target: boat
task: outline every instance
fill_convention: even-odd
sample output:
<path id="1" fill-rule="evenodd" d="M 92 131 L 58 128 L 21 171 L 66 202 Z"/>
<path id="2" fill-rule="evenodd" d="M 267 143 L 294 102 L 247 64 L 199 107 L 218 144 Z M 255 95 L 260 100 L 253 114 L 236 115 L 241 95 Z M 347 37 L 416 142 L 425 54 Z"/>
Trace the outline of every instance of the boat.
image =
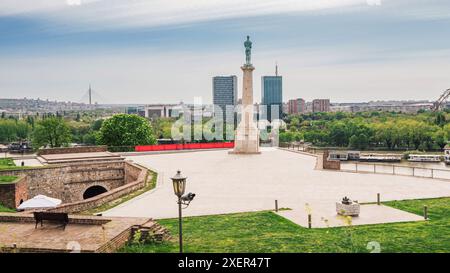
<path id="1" fill-rule="evenodd" d="M 348 161 L 348 153 L 344 151 L 332 151 L 329 153 L 328 160 Z"/>
<path id="2" fill-rule="evenodd" d="M 446 165 L 450 165 L 450 155 L 445 155 L 444 157 L 444 161 Z"/>
<path id="3" fill-rule="evenodd" d="M 400 162 L 402 159 L 402 155 L 400 154 L 363 154 L 359 157 L 359 161 L 366 162 Z"/>
<path id="4" fill-rule="evenodd" d="M 358 151 L 332 151 L 329 153 L 328 160 L 331 160 L 346 161 L 351 160 L 359 160 L 360 154 L 360 152 Z"/>
<path id="5" fill-rule="evenodd" d="M 447 144 L 444 148 L 444 161 L 446 165 L 450 165 L 450 145 Z"/>
<path id="6" fill-rule="evenodd" d="M 348 160 L 359 160 L 361 155 L 360 151 L 350 151 L 346 152 L 348 153 Z"/>
<path id="7" fill-rule="evenodd" d="M 441 160 L 441 156 L 439 155 L 435 155 L 417 154 L 413 154 L 409 155 L 408 161 L 413 162 L 440 162 Z"/>

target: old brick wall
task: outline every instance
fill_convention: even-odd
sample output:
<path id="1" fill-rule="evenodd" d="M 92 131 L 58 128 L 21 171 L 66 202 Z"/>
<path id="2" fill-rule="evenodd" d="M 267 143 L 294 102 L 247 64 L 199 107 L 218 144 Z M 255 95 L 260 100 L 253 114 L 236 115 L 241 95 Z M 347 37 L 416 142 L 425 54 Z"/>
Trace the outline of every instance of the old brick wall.
<path id="1" fill-rule="evenodd" d="M 63 197 L 65 175 L 68 171 L 70 167 L 60 166 L 44 167 L 12 170 L 6 170 L 0 171 L 0 175 L 27 176 L 28 192 L 29 197 L 31 198 L 39 194 L 43 194 L 52 197 L 60 199 L 64 198 Z"/>
<path id="2" fill-rule="evenodd" d="M 329 152 L 328 150 L 325 150 L 323 154 L 323 169 L 338 170 L 340 170 L 340 161 L 336 160 L 328 160 Z"/>
<path id="3" fill-rule="evenodd" d="M 93 163 L 88 164 L 84 163 L 59 166 L 58 165 L 25 169 L 17 170 L 0 171 L 0 175 L 27 176 L 28 194 L 30 198 L 40 194 L 55 198 L 61 199 L 65 203 L 73 202 L 82 200 L 82 197 L 85 190 L 94 185 L 99 185 L 109 190 L 119 187 L 125 184 L 125 178 L 124 161 L 113 161 Z"/>
<path id="4" fill-rule="evenodd" d="M 108 191 L 119 187 L 125 184 L 125 172 L 124 168 L 125 164 L 123 161 L 110 161 L 112 162 L 107 162 L 91 164 L 70 165 L 68 172 L 69 179 L 63 182 L 64 184 L 64 192 L 63 203 L 69 203 L 83 200 L 83 193 L 89 188 L 93 186 L 102 186 Z"/>
<path id="5" fill-rule="evenodd" d="M 94 208 L 98 207 L 104 204 L 129 194 L 145 187 L 146 183 L 152 178 L 147 175 L 151 175 L 146 168 L 135 165 L 128 162 L 124 163 L 134 166 L 140 170 L 140 172 L 136 180 L 125 184 L 124 185 L 89 199 L 71 203 L 63 204 L 54 209 L 50 209 L 49 211 L 60 212 L 75 213 L 88 210 Z"/>
<path id="6" fill-rule="evenodd" d="M 15 183 L 15 207 L 13 208 L 17 208 L 22 202 L 27 200 L 28 198 L 29 200 L 28 191 L 28 177 L 26 176 L 24 176 L 20 178 L 20 180 Z"/>
<path id="7" fill-rule="evenodd" d="M 21 176 L 17 180 L 7 184 L 0 184 L 0 204 L 1 204 L 9 208 L 17 208 L 20 204 L 22 199 L 24 201 L 28 199 L 27 180 L 27 176 Z"/>
<path id="8" fill-rule="evenodd" d="M 12 183 L 8 184 L 0 184 L 0 204 L 9 208 L 14 208 L 15 206 L 15 185 Z"/>
<path id="9" fill-rule="evenodd" d="M 16 184 L 17 190 L 12 186 L 6 187 L 0 193 L 0 197 L 4 196 L 5 200 L 15 200 L 14 202 L 8 201 L 8 204 L 13 204 L 40 194 L 55 198 L 61 199 L 64 203 L 55 211 L 76 212 L 88 210 L 99 206 L 145 187 L 147 181 L 148 171 L 146 168 L 120 160 L 118 161 L 109 161 L 93 163 L 84 163 L 61 166 L 55 165 L 35 168 L 16 170 L 0 171 L 0 175 L 9 175 L 25 177 L 23 183 Z M 99 185 L 105 188 L 107 192 L 83 201 L 83 194 L 89 187 Z"/>
<path id="10" fill-rule="evenodd" d="M 127 162 L 125 165 L 124 169 L 125 171 L 125 183 L 127 184 L 137 180 L 142 171 L 142 168 L 134 164 Z"/>

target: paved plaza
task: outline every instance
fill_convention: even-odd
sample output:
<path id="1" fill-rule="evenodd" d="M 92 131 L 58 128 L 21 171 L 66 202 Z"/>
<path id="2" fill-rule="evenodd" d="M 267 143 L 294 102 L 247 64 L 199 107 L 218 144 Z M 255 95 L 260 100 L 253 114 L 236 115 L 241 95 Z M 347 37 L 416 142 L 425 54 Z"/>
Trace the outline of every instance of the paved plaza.
<path id="1" fill-rule="evenodd" d="M 132 226 L 139 226 L 152 221 L 146 218 L 105 218 L 90 216 L 84 216 L 70 215 L 70 222 L 64 230 L 60 224 L 46 222 L 41 226 L 35 227 L 33 215 L 10 213 L 0 213 L 0 248 L 5 248 L 5 251 L 34 252 L 111 252 L 125 243 L 130 235 Z"/>
<path id="2" fill-rule="evenodd" d="M 22 162 L 24 162 L 24 166 L 29 167 L 36 167 L 43 166 L 43 165 L 39 160 L 35 159 L 26 159 L 20 160 L 22 159 L 15 159 L 14 162 L 16 166 L 21 166 Z"/>
<path id="3" fill-rule="evenodd" d="M 425 221 L 422 215 L 421 216 L 404 211 L 387 206 L 374 204 L 362 204 L 360 214 L 358 217 L 344 217 L 336 214 L 335 206 L 325 203 L 320 204 L 318 202 L 311 211 L 312 216 L 311 221 L 311 228 L 321 228 L 345 226 L 349 225 L 349 219 L 351 219 L 351 225 L 365 225 L 386 223 L 410 222 L 415 221 Z M 309 209 L 305 208 L 306 209 L 296 209 L 279 211 L 278 215 L 282 216 L 303 227 L 308 227 L 308 217 L 306 211 Z"/>
<path id="4" fill-rule="evenodd" d="M 183 211 L 185 216 L 194 216 L 266 210 L 273 210 L 275 200 L 279 201 L 279 207 L 292 208 L 291 212 L 283 215 L 300 224 L 305 220 L 295 221 L 295 218 L 306 219 L 307 211 L 311 210 L 314 219 L 330 219 L 336 216 L 334 204 L 346 196 L 361 202 L 375 202 L 377 193 L 381 194 L 382 201 L 442 197 L 450 196 L 450 182 L 442 180 L 378 174 L 368 174 L 315 170 L 316 157 L 272 148 L 263 148 L 260 155 L 229 155 L 228 150 L 132 156 L 126 158 L 160 172 L 158 185 L 155 190 L 145 193 L 104 213 L 105 216 L 149 217 L 159 219 L 177 217 L 177 205 L 170 178 L 179 168 L 187 178 L 187 192 L 193 192 L 198 195 L 187 209 Z M 355 224 L 373 223 L 373 219 L 364 221 L 369 213 L 378 219 L 377 222 L 395 222 L 395 216 L 400 221 L 415 221 L 421 218 L 411 214 L 400 214 L 395 211 L 391 211 L 392 216 L 380 217 L 390 209 L 383 206 L 378 208 L 361 209 L 361 213 L 367 210 L 367 215 L 361 215 L 360 220 L 355 219 Z"/>

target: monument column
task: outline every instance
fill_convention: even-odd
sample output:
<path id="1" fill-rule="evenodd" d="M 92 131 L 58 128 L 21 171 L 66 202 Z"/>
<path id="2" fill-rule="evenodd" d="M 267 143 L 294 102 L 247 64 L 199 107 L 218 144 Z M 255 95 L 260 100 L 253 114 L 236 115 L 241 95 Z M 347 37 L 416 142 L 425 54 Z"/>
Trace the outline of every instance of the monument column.
<path id="1" fill-rule="evenodd" d="M 244 44 L 246 49 L 246 63 L 241 68 L 243 71 L 243 82 L 241 120 L 237 128 L 235 136 L 235 145 L 232 154 L 259 154 L 259 131 L 254 120 L 253 89 L 253 70 L 255 69 L 251 63 L 251 50 L 252 44 L 248 36 Z"/>

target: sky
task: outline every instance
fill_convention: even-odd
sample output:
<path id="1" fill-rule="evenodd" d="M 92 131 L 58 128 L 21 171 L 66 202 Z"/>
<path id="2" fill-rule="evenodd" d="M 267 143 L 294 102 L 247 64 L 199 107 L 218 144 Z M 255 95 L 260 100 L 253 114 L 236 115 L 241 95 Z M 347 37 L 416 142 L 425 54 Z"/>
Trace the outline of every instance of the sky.
<path id="1" fill-rule="evenodd" d="M 303 98 L 308 101 L 317 98 L 330 98 L 332 102 L 356 102 L 376 100 L 436 100 L 445 89 L 450 88 L 450 1 L 446 0 L 35 0 L 0 0 L 0 98 L 36 98 L 87 103 L 86 93 L 90 83 L 95 93 L 94 100 L 100 103 L 164 103 L 193 102 L 195 97 L 201 97 L 204 103 L 212 103 L 212 76 L 237 74 L 241 93 L 242 75 L 240 67 L 245 61 L 243 42 L 248 34 L 253 42 L 252 59 L 254 67 L 254 95 L 257 103 L 261 96 L 261 75 L 274 75 L 276 62 L 283 77 L 283 99 Z"/>

